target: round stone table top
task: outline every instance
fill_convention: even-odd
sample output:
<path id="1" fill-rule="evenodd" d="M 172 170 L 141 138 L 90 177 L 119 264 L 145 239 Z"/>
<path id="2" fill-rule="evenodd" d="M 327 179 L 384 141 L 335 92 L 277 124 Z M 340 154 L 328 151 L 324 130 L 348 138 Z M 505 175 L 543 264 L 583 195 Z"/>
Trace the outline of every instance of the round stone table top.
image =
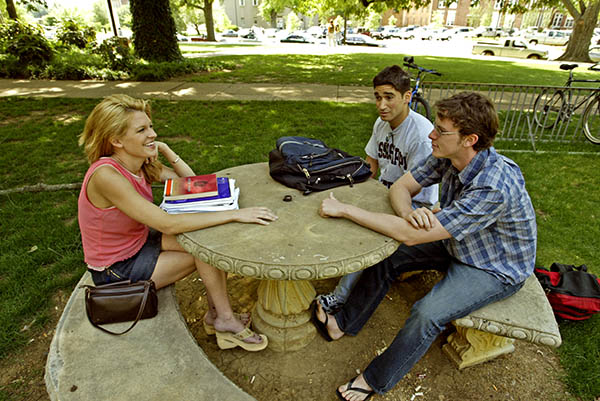
<path id="1" fill-rule="evenodd" d="M 394 214 L 388 199 L 388 189 L 376 180 L 371 179 L 353 186 L 344 186 L 304 196 L 301 191 L 284 186 L 270 177 L 267 162 L 234 167 L 218 172 L 217 176 L 234 178 L 240 191 L 239 207 L 268 206 L 279 218 L 266 226 L 255 224 L 232 223 L 181 234 L 177 238 L 185 249 L 200 259 L 224 271 L 267 280 L 307 280 L 322 279 L 344 275 L 370 266 L 384 259 L 395 251 L 399 245 L 397 241 L 344 219 L 319 217 L 318 211 L 321 201 L 332 192 L 337 199 L 374 212 Z M 282 199 L 291 194 L 292 200 L 287 202 Z"/>

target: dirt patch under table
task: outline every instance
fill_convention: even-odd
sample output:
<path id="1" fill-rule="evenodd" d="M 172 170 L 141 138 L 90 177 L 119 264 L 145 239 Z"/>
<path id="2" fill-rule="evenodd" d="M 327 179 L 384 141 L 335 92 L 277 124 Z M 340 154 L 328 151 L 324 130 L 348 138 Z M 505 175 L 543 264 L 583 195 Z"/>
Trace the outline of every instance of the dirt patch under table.
<path id="1" fill-rule="evenodd" d="M 432 273 L 424 273 L 395 284 L 363 330 L 355 337 L 346 336 L 340 340 L 328 343 L 319 335 L 302 350 L 283 353 L 266 350 L 256 353 L 247 352 L 240 349 L 219 350 L 214 336 L 207 336 L 202 327 L 202 318 L 206 311 L 206 298 L 203 284 L 195 273 L 177 284 L 176 291 L 182 313 L 192 333 L 210 360 L 231 380 L 259 401 L 294 400 L 336 400 L 335 389 L 356 375 L 367 366 L 368 362 L 389 344 L 406 319 L 411 305 L 428 291 L 432 284 Z M 563 373 L 556 355 L 552 349 L 521 341 L 515 341 L 515 352 L 464 370 L 458 370 L 440 349 L 452 329 L 448 329 L 437 339 L 421 361 L 387 394 L 374 397 L 375 400 L 452 401 L 507 400 L 532 401 L 560 401 L 574 399 L 566 391 L 559 378 Z M 256 300 L 257 280 L 230 275 L 228 286 L 234 311 L 250 311 Z M 330 292 L 335 286 L 337 279 L 313 281 L 318 293 Z"/>

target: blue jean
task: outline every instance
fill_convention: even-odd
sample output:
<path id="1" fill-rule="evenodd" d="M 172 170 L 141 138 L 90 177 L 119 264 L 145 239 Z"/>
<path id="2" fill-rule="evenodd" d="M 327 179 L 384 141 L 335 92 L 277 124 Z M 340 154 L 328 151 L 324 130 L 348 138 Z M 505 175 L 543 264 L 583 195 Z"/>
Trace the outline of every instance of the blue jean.
<path id="1" fill-rule="evenodd" d="M 337 285 L 333 291 L 333 293 L 340 302 L 345 303 L 350 295 L 352 290 L 360 278 L 364 270 L 360 270 L 355 272 L 344 275 L 339 281 Z"/>
<path id="2" fill-rule="evenodd" d="M 399 275 L 408 271 L 433 269 L 445 272 L 445 277 L 433 287 L 431 291 L 413 305 L 409 317 L 388 348 L 380 355 L 373 359 L 363 373 L 366 382 L 378 393 L 389 391 L 396 383 L 402 379 L 426 352 L 437 337 L 451 321 L 464 316 L 486 305 L 507 297 L 513 294 L 521 288 L 522 284 L 514 285 L 504 283 L 497 278 L 482 270 L 460 263 L 449 255 L 441 241 L 408 247 L 402 244 L 396 252 L 386 259 L 364 271 L 343 308 L 334 316 L 341 330 L 348 335 L 356 335 L 366 323 L 388 291 L 390 286 Z"/>

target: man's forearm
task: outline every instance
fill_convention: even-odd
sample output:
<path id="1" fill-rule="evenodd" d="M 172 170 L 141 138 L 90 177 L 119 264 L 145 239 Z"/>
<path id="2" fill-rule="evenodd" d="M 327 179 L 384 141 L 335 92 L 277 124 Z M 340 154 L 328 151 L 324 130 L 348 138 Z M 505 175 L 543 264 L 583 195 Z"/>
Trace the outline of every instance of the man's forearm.
<path id="1" fill-rule="evenodd" d="M 398 216 L 404 218 L 409 215 L 412 211 L 412 197 L 408 190 L 404 186 L 400 185 L 392 185 L 389 195 L 390 197 L 390 202 L 392 207 Z"/>
<path id="2" fill-rule="evenodd" d="M 419 229 L 415 228 L 403 218 L 383 213 L 376 213 L 368 211 L 352 205 L 345 204 L 342 213 L 342 217 L 352 221 L 355 223 L 392 238 L 399 242 L 409 246 L 443 239 L 450 238 L 450 235 L 438 221 L 432 230 Z"/>
<path id="3" fill-rule="evenodd" d="M 382 234 L 400 241 L 404 240 L 406 238 L 398 238 L 398 225 L 403 226 L 408 224 L 405 220 L 399 217 L 388 214 L 368 211 L 353 205 L 345 204 L 343 210 L 342 217 L 362 226 Z"/>

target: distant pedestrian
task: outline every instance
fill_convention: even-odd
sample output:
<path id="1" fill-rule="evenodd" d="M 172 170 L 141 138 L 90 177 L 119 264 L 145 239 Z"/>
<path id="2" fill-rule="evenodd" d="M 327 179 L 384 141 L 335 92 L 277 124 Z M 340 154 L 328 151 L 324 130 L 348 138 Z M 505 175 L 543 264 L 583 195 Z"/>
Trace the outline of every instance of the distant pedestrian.
<path id="1" fill-rule="evenodd" d="M 335 28 L 333 20 L 330 20 L 327 29 L 327 34 L 328 46 L 332 47 L 335 46 Z"/>

